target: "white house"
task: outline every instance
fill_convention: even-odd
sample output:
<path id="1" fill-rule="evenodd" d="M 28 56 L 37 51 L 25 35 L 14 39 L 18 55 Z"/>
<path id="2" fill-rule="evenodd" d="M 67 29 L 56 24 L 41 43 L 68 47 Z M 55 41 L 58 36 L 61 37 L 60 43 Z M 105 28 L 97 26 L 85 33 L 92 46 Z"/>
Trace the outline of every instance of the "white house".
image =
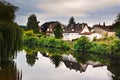
<path id="1" fill-rule="evenodd" d="M 100 34 L 95 33 L 91 32 L 91 29 L 93 28 L 89 27 L 86 23 L 78 24 L 80 23 L 76 24 L 75 24 L 71 26 L 72 25 L 70 25 L 65 28 L 64 27 L 63 34 L 63 40 L 67 40 L 71 41 L 75 39 L 82 37 L 80 36 L 85 36 L 89 38 L 91 42 L 94 38 L 95 37 L 98 39 L 102 37 Z"/>

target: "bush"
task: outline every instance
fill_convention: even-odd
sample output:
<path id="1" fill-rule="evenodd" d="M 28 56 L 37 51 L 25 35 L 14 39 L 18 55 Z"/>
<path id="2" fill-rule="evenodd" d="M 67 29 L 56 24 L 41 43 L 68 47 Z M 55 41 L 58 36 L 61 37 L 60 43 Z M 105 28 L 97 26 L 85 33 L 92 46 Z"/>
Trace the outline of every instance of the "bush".
<path id="1" fill-rule="evenodd" d="M 49 36 L 46 37 L 42 36 L 44 37 L 40 37 L 38 41 L 39 46 L 42 46 L 52 48 L 65 49 L 69 49 L 71 47 L 68 45 L 69 44 L 60 39 L 57 39 L 53 37 L 47 37 Z"/>
<path id="2" fill-rule="evenodd" d="M 40 35 L 40 37 L 39 37 L 31 31 L 27 31 L 29 32 L 25 32 L 24 37 L 24 45 L 31 46 L 35 46 L 42 47 L 40 46 L 44 47 L 53 48 L 64 49 L 67 50 L 65 49 L 70 49 L 70 46 L 68 45 L 69 44 L 60 39 L 57 39 L 53 37 L 48 36 Z"/>
<path id="3" fill-rule="evenodd" d="M 114 39 L 110 45 L 110 49 L 111 53 L 116 55 L 120 55 L 120 40 L 119 39 L 115 39 L 115 41 Z"/>
<path id="4" fill-rule="evenodd" d="M 77 51 L 88 51 L 90 47 L 90 42 L 87 37 L 83 36 L 81 37 L 75 42 L 74 46 L 74 50 Z"/>
<path id="5" fill-rule="evenodd" d="M 91 47 L 89 51 L 96 53 L 105 54 L 105 53 L 109 53 L 110 49 L 109 51 L 109 46 L 103 43 L 97 42 L 92 42 L 91 45 Z"/>

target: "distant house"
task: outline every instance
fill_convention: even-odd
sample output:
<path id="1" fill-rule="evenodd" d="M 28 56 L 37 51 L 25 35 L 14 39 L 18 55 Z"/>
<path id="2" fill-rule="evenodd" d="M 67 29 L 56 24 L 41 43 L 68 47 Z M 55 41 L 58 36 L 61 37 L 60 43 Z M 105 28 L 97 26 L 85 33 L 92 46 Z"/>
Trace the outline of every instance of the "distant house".
<path id="1" fill-rule="evenodd" d="M 58 22 L 47 22 L 42 25 L 41 26 L 41 30 L 44 34 L 45 32 L 45 35 L 54 36 L 53 31 L 53 29 Z"/>
<path id="2" fill-rule="evenodd" d="M 103 36 L 109 36 L 107 37 L 111 36 L 115 36 L 115 30 L 114 32 L 115 27 L 112 25 L 106 26 L 105 24 L 101 25 L 100 24 L 98 25 L 94 25 L 93 28 L 94 32 L 97 33 L 101 34 Z"/>
<path id="3" fill-rule="evenodd" d="M 53 22 L 47 22 L 42 25 L 41 26 L 41 31 L 45 33 L 45 35 L 52 36 L 54 36 L 54 27 L 58 24 L 60 23 L 56 21 L 51 21 Z M 61 24 L 62 28 L 63 27 L 66 26 Z"/>
<path id="4" fill-rule="evenodd" d="M 115 36 L 114 27 L 110 25 L 111 26 L 106 26 L 104 22 L 104 25 L 99 25 L 101 24 L 97 25 L 94 25 L 92 28 L 87 25 L 87 23 L 76 23 L 78 24 L 75 23 L 73 24 L 68 24 L 68 26 L 64 25 L 61 24 L 63 31 L 63 40 L 67 40 L 70 41 L 80 38 L 81 36 L 85 36 L 89 38 L 89 39 L 91 42 L 94 38 L 99 39 L 104 37 L 105 36 Z M 41 31 L 45 33 L 45 35 L 52 36 L 54 36 L 54 27 L 60 22 L 54 21 L 52 22 L 47 22 L 42 25 L 41 26 Z"/>
<path id="5" fill-rule="evenodd" d="M 63 28 L 63 40 L 68 40 L 73 41 L 71 40 L 75 39 L 79 38 L 79 36 L 82 30 L 82 24 L 78 24 L 80 23 L 76 24 L 71 24 L 66 27 Z"/>
<path id="6" fill-rule="evenodd" d="M 80 36 L 85 36 L 89 38 L 91 42 L 94 38 L 94 37 L 99 38 L 101 38 L 101 35 L 96 33 L 92 32 L 92 28 L 87 25 L 87 23 L 80 23 L 82 24 L 79 23 L 77 24 L 71 24 L 64 28 L 63 31 L 63 40 L 67 40 L 71 41 L 75 39 L 82 37 Z"/>

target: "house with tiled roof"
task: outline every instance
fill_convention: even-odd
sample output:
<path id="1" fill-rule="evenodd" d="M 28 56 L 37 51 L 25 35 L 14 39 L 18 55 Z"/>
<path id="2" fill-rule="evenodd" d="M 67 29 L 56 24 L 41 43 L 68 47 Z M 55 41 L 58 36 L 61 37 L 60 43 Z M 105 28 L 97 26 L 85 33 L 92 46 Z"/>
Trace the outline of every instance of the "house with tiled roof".
<path id="1" fill-rule="evenodd" d="M 59 24 L 61 23 L 57 21 L 53 21 L 51 22 L 45 22 L 45 23 L 41 25 L 41 31 L 46 35 L 50 36 L 54 36 L 54 29 L 57 24 Z M 62 28 L 66 26 L 65 25 L 61 24 Z"/>
<path id="2" fill-rule="evenodd" d="M 105 25 L 105 23 L 102 25 L 98 24 L 93 26 L 93 31 L 96 33 L 98 33 L 102 35 L 102 36 L 106 36 L 110 37 L 111 36 L 115 36 L 115 30 L 114 32 L 115 28 L 113 25 L 107 25 L 109 26 Z"/>
<path id="3" fill-rule="evenodd" d="M 68 24 L 67 26 L 62 24 L 61 24 L 63 32 L 62 31 L 63 35 L 63 40 L 71 41 L 79 38 L 82 36 L 84 36 L 88 37 L 91 42 L 94 38 L 98 39 L 102 38 L 107 35 L 108 36 L 115 36 L 114 27 L 112 26 L 106 26 L 105 24 L 103 25 L 98 24 L 100 25 L 94 25 L 91 29 L 91 27 L 86 24 L 88 23 L 76 23 L 72 24 Z M 54 22 L 47 22 L 42 25 L 41 26 L 41 27 L 42 32 L 46 33 L 44 34 L 50 36 L 54 36 L 54 27 L 55 27 L 57 23 L 60 23 L 56 21 L 52 21 Z"/>
<path id="4" fill-rule="evenodd" d="M 70 24 L 66 27 L 63 29 L 63 40 L 67 40 L 71 41 L 75 39 L 82 37 L 80 36 L 85 36 L 89 38 L 91 42 L 94 38 L 95 36 L 97 39 L 101 38 L 101 35 L 96 33 L 92 32 L 92 28 L 87 25 L 87 23 L 80 23 L 82 24 L 78 23 L 76 24 Z"/>

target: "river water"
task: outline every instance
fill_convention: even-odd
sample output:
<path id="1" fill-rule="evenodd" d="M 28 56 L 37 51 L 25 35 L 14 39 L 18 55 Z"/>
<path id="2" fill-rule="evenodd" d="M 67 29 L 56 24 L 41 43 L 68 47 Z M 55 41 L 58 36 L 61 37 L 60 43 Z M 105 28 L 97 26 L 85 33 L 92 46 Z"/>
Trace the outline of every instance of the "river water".
<path id="1" fill-rule="evenodd" d="M 13 62 L 8 63 L 10 64 L 5 64 L 1 65 L 0 70 L 0 80 L 120 80 L 120 64 L 115 62 L 103 63 L 96 61 L 90 61 L 90 60 L 84 63 L 81 63 L 76 60 L 76 58 L 69 54 L 69 55 L 56 56 L 52 57 L 47 54 L 42 54 L 39 52 L 33 55 L 26 55 L 28 54 L 24 51 L 19 51 L 17 57 Z"/>

